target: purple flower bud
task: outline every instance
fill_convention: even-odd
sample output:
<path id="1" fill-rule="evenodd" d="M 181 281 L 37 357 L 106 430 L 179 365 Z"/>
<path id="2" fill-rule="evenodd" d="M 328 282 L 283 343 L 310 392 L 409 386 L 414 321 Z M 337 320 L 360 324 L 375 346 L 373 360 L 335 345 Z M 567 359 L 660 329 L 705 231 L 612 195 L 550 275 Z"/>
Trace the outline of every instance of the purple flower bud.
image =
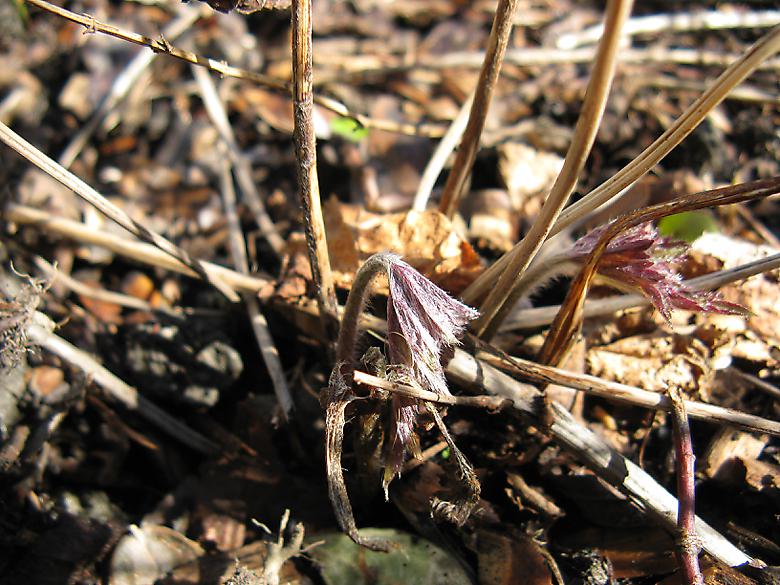
<path id="1" fill-rule="evenodd" d="M 685 256 L 688 246 L 684 242 L 674 241 L 660 236 L 657 229 L 649 222 L 627 230 L 614 238 L 608 245 L 599 263 L 597 270 L 599 274 L 614 282 L 617 287 L 634 289 L 642 293 L 664 317 L 668 322 L 673 308 L 694 311 L 724 314 L 745 314 L 745 309 L 736 304 L 721 300 L 716 292 L 694 291 L 684 284 L 681 276 L 675 272 L 672 263 Z M 576 242 L 572 250 L 575 258 L 584 258 L 592 251 L 607 226 L 601 226 L 591 231 Z"/>

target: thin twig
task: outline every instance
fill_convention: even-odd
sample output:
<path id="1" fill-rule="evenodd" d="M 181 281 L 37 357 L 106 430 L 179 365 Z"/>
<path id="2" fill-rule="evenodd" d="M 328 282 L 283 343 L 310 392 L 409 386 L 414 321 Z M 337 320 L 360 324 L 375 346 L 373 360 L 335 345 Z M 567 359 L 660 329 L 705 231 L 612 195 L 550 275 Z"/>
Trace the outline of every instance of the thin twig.
<path id="1" fill-rule="evenodd" d="M 87 244 L 102 246 L 111 251 L 137 261 L 197 278 L 197 273 L 186 265 L 150 244 L 124 238 L 113 233 L 91 228 L 80 222 L 57 217 L 45 211 L 15 204 L 8 204 L 3 213 L 5 221 L 35 226 L 50 234 L 54 234 Z M 210 272 L 215 274 L 230 286 L 241 292 L 257 293 L 261 289 L 269 284 L 269 280 L 256 276 L 244 275 L 230 269 L 205 261 L 199 261 Z"/>
<path id="2" fill-rule="evenodd" d="M 487 113 L 498 78 L 508 44 L 518 0 L 498 0 L 498 3 L 483 63 L 465 131 L 452 169 L 446 181 L 439 208 L 442 213 L 451 218 L 457 209 L 475 160 Z"/>
<path id="3" fill-rule="evenodd" d="M 610 402 L 670 412 L 671 404 L 666 395 L 619 383 L 607 381 L 595 376 L 573 372 L 510 356 L 497 355 L 488 349 L 476 352 L 476 357 L 517 378 L 542 385 L 554 384 L 582 391 L 590 395 L 597 396 Z M 780 436 L 780 422 L 775 421 L 735 410 L 695 401 L 686 401 L 685 406 L 688 413 L 692 418 L 742 428 L 749 431 Z"/>
<path id="4" fill-rule="evenodd" d="M 677 495 L 679 504 L 677 525 L 679 530 L 679 538 L 677 556 L 682 569 L 683 585 L 703 585 L 704 581 L 699 567 L 698 556 L 701 549 L 701 545 L 696 533 L 695 510 L 695 477 L 694 472 L 695 458 L 692 447 L 691 433 L 685 405 L 678 388 L 670 387 L 667 392 L 672 405 L 672 419 L 674 431 L 674 442 L 677 464 Z"/>
<path id="5" fill-rule="evenodd" d="M 743 28 L 769 28 L 780 24 L 780 10 L 764 10 L 729 11 L 714 10 L 692 13 L 656 14 L 631 18 L 627 22 L 622 34 L 627 37 L 651 33 L 668 32 L 710 31 L 715 30 Z M 603 26 L 599 24 L 580 31 L 561 35 L 554 43 L 558 49 L 570 49 L 597 42 L 603 31 Z"/>
<path id="6" fill-rule="evenodd" d="M 206 109 L 211 120 L 227 147 L 227 152 L 232 163 L 234 172 L 243 197 L 252 211 L 261 233 L 266 239 L 277 257 L 281 256 L 286 246 L 284 239 L 280 236 L 276 227 L 266 210 L 265 206 L 254 182 L 250 163 L 246 156 L 241 152 L 223 105 L 210 74 L 203 68 L 191 65 L 191 69 L 199 87 Z M 238 266 L 238 270 L 248 274 L 248 262 L 245 271 L 242 266 Z"/>
<path id="7" fill-rule="evenodd" d="M 176 246 L 168 240 L 129 217 L 125 212 L 112 203 L 90 186 L 0 122 L 0 140 L 43 171 L 70 189 L 85 201 L 93 206 L 110 219 L 140 239 L 150 243 L 190 268 L 202 278 L 221 292 L 232 302 L 237 302 L 239 298 L 235 291 L 225 283 L 204 264 L 193 258 L 184 250 Z"/>
<path id="8" fill-rule="evenodd" d="M 40 256 L 34 255 L 33 261 L 37 268 L 47 275 L 51 283 L 60 282 L 73 292 L 81 296 L 134 309 L 151 312 L 160 312 L 175 317 L 183 317 L 183 312 L 161 307 L 152 307 L 150 303 L 140 298 L 87 285 L 81 282 L 59 270 Z"/>
<path id="9" fill-rule="evenodd" d="M 331 269 L 321 205 L 317 169 L 316 142 L 314 130 L 312 90 L 312 13 L 311 0 L 293 0 L 291 9 L 292 17 L 292 70 L 293 76 L 294 140 L 297 163 L 298 191 L 303 210 L 308 255 L 324 332 L 327 340 L 335 340 L 338 318 L 334 283 Z"/>
<path id="10" fill-rule="evenodd" d="M 418 212 L 424 212 L 436 182 L 447 160 L 464 133 L 474 99 L 474 92 L 465 101 L 445 134 L 441 139 L 425 168 L 420 180 L 414 199 L 412 209 Z"/>
<path id="11" fill-rule="evenodd" d="M 218 445 L 162 410 L 97 362 L 87 353 L 77 348 L 65 340 L 53 333 L 55 325 L 46 315 L 37 311 L 27 329 L 29 341 L 57 355 L 64 360 L 83 371 L 89 378 L 105 390 L 111 397 L 120 402 L 129 410 L 134 411 L 183 444 L 205 454 L 211 454 L 218 451 Z"/>
<path id="12" fill-rule="evenodd" d="M 395 382 L 360 371 L 353 371 L 353 379 L 356 384 L 377 388 L 400 395 L 439 404 L 480 408 L 495 411 L 499 410 L 509 403 L 505 398 L 484 395 L 480 396 L 464 396 L 442 395 L 414 386 Z"/>
<path id="13" fill-rule="evenodd" d="M 676 91 L 681 91 L 701 93 L 707 90 L 709 84 L 705 82 L 691 81 L 687 81 L 666 76 L 653 76 L 637 80 L 635 87 L 642 87 L 661 88 Z M 727 95 L 725 99 L 736 101 L 742 101 L 754 103 L 765 104 L 780 105 L 780 96 L 775 92 L 764 91 L 754 86 L 750 86 L 744 84 L 735 88 Z"/>
<path id="14" fill-rule="evenodd" d="M 92 135 L 106 117 L 124 98 L 137 83 L 141 76 L 157 57 L 158 53 L 153 51 L 140 50 L 125 68 L 114 80 L 109 90 L 102 98 L 100 103 L 89 119 L 72 138 L 57 161 L 65 168 L 70 168 L 89 140 Z M 166 26 L 162 33 L 163 37 L 168 40 L 174 40 L 190 29 L 198 19 L 209 12 L 204 6 L 199 9 L 181 5 L 179 9 L 182 13 L 173 21 Z"/>
<path id="15" fill-rule="evenodd" d="M 244 299 L 261 356 L 267 368 L 278 403 L 281 410 L 283 419 L 288 422 L 292 415 L 294 408 L 294 403 L 288 387 L 286 378 L 275 342 L 269 330 L 267 321 L 261 311 L 256 295 L 248 293 L 242 293 Z M 236 200 L 230 168 L 230 164 L 225 160 L 223 164 L 222 182 L 221 189 L 230 236 L 230 246 L 233 262 L 240 273 L 249 274 L 249 265 L 246 249 L 246 243 L 241 230 L 240 223 L 236 207 Z M 213 87 L 213 82 L 209 78 L 208 83 Z"/>
<path id="16" fill-rule="evenodd" d="M 610 0 L 607 4 L 605 19 L 605 32 L 600 43 L 582 108 L 563 166 L 537 218 L 526 236 L 508 253 L 505 265 L 496 285 L 480 308 L 482 316 L 471 328 L 476 334 L 489 340 L 497 330 L 499 325 L 514 305 L 519 293 L 514 291 L 516 282 L 523 274 L 535 257 L 573 191 L 594 142 L 606 104 L 614 76 L 622 26 L 628 18 L 633 4 L 632 0 Z"/>
<path id="17" fill-rule="evenodd" d="M 287 82 L 259 73 L 232 66 L 224 62 L 209 58 L 175 47 L 168 42 L 167 36 L 158 40 L 108 24 L 102 23 L 90 15 L 77 14 L 43 0 L 24 0 L 28 3 L 82 26 L 90 33 L 99 32 L 138 45 L 150 48 L 155 53 L 164 54 L 182 61 L 209 69 L 223 76 L 242 79 L 289 94 L 291 87 Z M 365 127 L 404 134 L 437 137 L 444 133 L 440 124 L 417 124 L 398 122 L 392 120 L 378 119 L 351 111 L 346 105 L 332 98 L 324 96 L 315 96 L 314 101 L 319 105 L 341 116 L 352 118 Z"/>
<path id="18" fill-rule="evenodd" d="M 421 56 L 415 61 L 408 62 L 400 59 L 393 63 L 388 63 L 384 60 L 373 62 L 360 61 L 343 63 L 338 72 L 329 76 L 325 74 L 322 78 L 325 82 L 346 81 L 369 74 L 373 77 L 384 76 L 422 69 L 436 71 L 444 69 L 463 68 L 473 69 L 481 67 L 486 53 L 479 51 L 461 51 L 441 54 L 425 55 Z M 700 67 L 715 67 L 726 68 L 742 56 L 738 54 L 696 49 L 650 46 L 641 48 L 624 48 L 619 52 L 618 61 L 622 64 L 690 65 Z M 595 49 L 590 47 L 581 49 L 567 50 L 544 47 L 525 47 L 521 48 L 508 49 L 504 58 L 505 63 L 524 68 L 569 64 L 592 63 L 596 54 Z M 780 59 L 770 59 L 758 65 L 758 70 L 775 71 L 780 70 Z"/>

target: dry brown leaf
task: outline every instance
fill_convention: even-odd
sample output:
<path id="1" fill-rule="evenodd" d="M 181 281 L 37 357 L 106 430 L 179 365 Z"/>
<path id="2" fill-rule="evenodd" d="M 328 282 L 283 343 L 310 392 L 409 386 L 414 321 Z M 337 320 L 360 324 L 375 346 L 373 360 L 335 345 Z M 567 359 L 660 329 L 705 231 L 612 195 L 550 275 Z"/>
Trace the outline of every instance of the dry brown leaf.
<path id="1" fill-rule="evenodd" d="M 362 207 L 344 204 L 332 198 L 324 208 L 331 262 L 337 284 L 345 288 L 350 286 L 359 262 L 377 252 L 391 252 L 399 254 L 410 264 L 438 285 L 456 294 L 468 285 L 482 270 L 481 260 L 467 241 L 455 231 L 451 222 L 442 214 L 435 210 L 389 214 L 377 214 L 365 211 Z"/>
<path id="2" fill-rule="evenodd" d="M 736 430 L 732 428 L 725 428 L 720 430 L 710 443 L 700 466 L 707 477 L 716 478 L 722 481 L 730 482 L 741 481 L 735 477 L 738 460 L 755 460 L 760 456 L 769 441 L 767 435 L 757 435 Z"/>
<path id="3" fill-rule="evenodd" d="M 487 531 L 479 531 L 476 538 L 477 546 L 479 583 L 483 585 L 506 585 L 518 583 L 523 583 L 529 585 L 553 585 L 552 576 L 545 557 L 540 550 L 540 546 L 528 538 L 511 538 L 503 534 Z"/>
<path id="4" fill-rule="evenodd" d="M 506 143 L 498 146 L 499 160 L 499 171 L 509 193 L 513 210 L 529 225 L 535 220 L 541 208 L 545 197 L 550 190 L 563 165 L 563 158 L 553 153 L 540 151 L 530 146 L 520 143 Z"/>
<path id="5" fill-rule="evenodd" d="M 604 346 L 590 348 L 586 357 L 589 373 L 602 378 L 658 392 L 664 392 L 669 385 L 675 385 L 694 395 L 706 389 L 711 372 L 708 363 L 709 352 L 703 343 L 692 337 L 658 333 L 647 335 L 639 335 L 625 338 Z"/>
<path id="6" fill-rule="evenodd" d="M 151 525 L 142 527 L 131 526 L 130 533 L 121 538 L 115 550 L 111 562 L 109 584 L 114 585 L 151 585 L 177 567 L 194 561 L 204 554 L 203 549 L 195 542 L 187 538 L 180 533 L 165 526 Z"/>
<path id="7" fill-rule="evenodd" d="M 701 314 L 696 316 L 696 323 L 724 331 L 734 340 L 729 352 L 730 357 L 748 360 L 767 367 L 776 367 L 778 363 L 772 354 L 780 348 L 780 307 L 777 303 L 777 288 L 780 281 L 780 273 L 774 270 L 722 288 L 721 293 L 724 300 L 740 304 L 753 314 L 746 319 L 742 317 L 710 315 Z M 706 257 L 716 259 L 725 270 L 777 253 L 776 249 L 735 239 L 716 233 L 706 233 L 692 244 L 692 261 L 697 261 L 707 267 L 711 267 L 713 262 Z M 697 271 L 703 273 L 707 269 Z"/>

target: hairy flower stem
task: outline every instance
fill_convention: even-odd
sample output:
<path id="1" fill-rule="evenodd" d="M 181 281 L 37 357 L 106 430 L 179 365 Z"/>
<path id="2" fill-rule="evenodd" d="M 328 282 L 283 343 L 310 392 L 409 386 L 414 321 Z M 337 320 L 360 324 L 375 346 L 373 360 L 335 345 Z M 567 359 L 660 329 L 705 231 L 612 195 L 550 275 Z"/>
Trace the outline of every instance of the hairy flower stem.
<path id="1" fill-rule="evenodd" d="M 670 387 L 667 392 L 672 406 L 672 418 L 674 433 L 674 444 L 677 461 L 677 486 L 678 510 L 677 521 L 679 532 L 679 548 L 677 552 L 678 559 L 681 566 L 684 585 L 703 585 L 704 581 L 699 565 L 698 558 L 701 548 L 701 543 L 697 536 L 695 522 L 695 457 L 693 452 L 690 427 L 685 405 L 678 388 Z"/>
<path id="2" fill-rule="evenodd" d="M 351 289 L 347 299 L 341 322 L 336 349 L 336 358 L 337 364 L 347 364 L 351 370 L 354 356 L 360 318 L 371 290 L 371 285 L 375 278 L 383 274 L 388 275 L 390 256 L 385 254 L 377 254 L 370 257 L 360 268 L 355 275 Z"/>
<path id="3" fill-rule="evenodd" d="M 346 423 L 345 412 L 348 405 L 355 398 L 351 388 L 355 349 L 360 317 L 371 289 L 372 282 L 383 273 L 388 274 L 391 256 L 384 254 L 378 254 L 369 258 L 356 273 L 345 307 L 338 336 L 336 350 L 336 363 L 330 378 L 326 396 L 325 432 L 326 436 L 326 470 L 328 481 L 329 497 L 340 528 L 356 543 L 372 550 L 387 551 L 392 547 L 391 543 L 361 536 L 357 528 L 347 490 L 341 462 L 344 427 Z"/>

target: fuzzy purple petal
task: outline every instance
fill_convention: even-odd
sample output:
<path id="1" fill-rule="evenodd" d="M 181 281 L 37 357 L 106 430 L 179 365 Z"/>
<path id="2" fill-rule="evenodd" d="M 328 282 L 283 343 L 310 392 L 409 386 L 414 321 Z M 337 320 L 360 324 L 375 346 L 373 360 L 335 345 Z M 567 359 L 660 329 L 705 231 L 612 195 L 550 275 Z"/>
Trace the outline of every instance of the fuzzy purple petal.
<path id="1" fill-rule="evenodd" d="M 744 314 L 745 310 L 738 305 L 721 300 L 716 292 L 695 292 L 684 284 L 681 276 L 675 272 L 672 263 L 682 257 L 687 249 L 684 243 L 663 238 L 652 224 L 646 223 L 627 230 L 613 239 L 609 244 L 599 263 L 598 272 L 642 292 L 666 320 L 671 320 L 671 310 L 676 308 L 685 310 L 726 314 Z M 608 226 L 601 226 L 588 233 L 573 245 L 574 257 L 585 257 L 591 252 Z"/>
<path id="2" fill-rule="evenodd" d="M 444 373 L 440 360 L 443 349 L 456 344 L 467 323 L 479 315 L 476 311 L 454 299 L 407 264 L 397 258 L 392 258 L 389 264 L 389 276 L 390 292 L 387 311 L 388 355 L 390 363 L 407 368 L 409 377 L 422 388 L 443 395 L 449 395 Z M 393 400 L 389 432 L 385 446 L 385 471 L 384 484 L 386 488 L 390 481 L 401 469 L 406 451 L 413 447 L 416 440 L 414 429 L 418 412 L 418 402 L 413 399 L 395 396 Z"/>
<path id="3" fill-rule="evenodd" d="M 406 343 L 416 381 L 425 389 L 445 396 L 449 394 L 440 360 L 443 348 L 458 344 L 458 337 L 462 334 L 467 323 L 478 316 L 478 312 L 454 299 L 402 260 L 397 260 L 390 265 L 390 299 L 399 331 Z M 394 336 L 388 336 L 391 355 L 393 351 Z"/>

